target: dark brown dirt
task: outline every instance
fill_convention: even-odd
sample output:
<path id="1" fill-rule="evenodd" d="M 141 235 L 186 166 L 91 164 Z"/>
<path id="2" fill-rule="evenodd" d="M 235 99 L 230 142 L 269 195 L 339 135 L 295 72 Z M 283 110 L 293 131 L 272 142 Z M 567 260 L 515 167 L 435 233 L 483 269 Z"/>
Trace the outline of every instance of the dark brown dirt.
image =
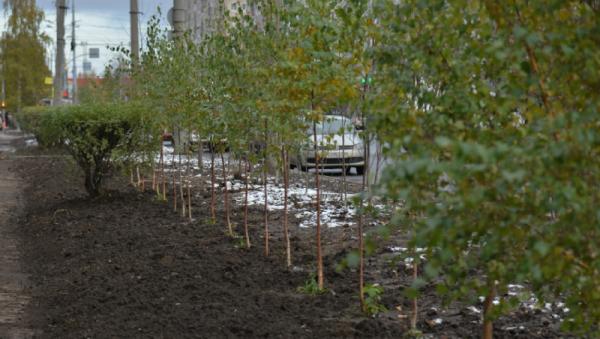
<path id="1" fill-rule="evenodd" d="M 80 184 L 80 178 L 64 158 L 33 158 L 17 159 L 19 173 L 28 185 L 26 189 L 26 211 L 20 221 L 26 262 L 32 273 L 33 299 L 30 310 L 36 328 L 42 329 L 42 338 L 201 338 L 242 337 L 314 338 L 347 337 L 400 338 L 406 333 L 407 319 L 402 317 L 409 309 L 409 301 L 401 295 L 401 288 L 410 283 L 410 273 L 402 266 L 389 264 L 390 254 L 380 249 L 380 255 L 369 260 L 366 280 L 380 282 L 386 288 L 382 301 L 389 311 L 370 318 L 362 315 L 358 307 L 356 271 L 336 272 L 335 267 L 355 243 L 355 231 L 351 226 L 325 230 L 324 237 L 327 293 L 315 296 L 298 293 L 297 288 L 303 285 L 314 266 L 314 229 L 299 229 L 292 218 L 293 270 L 286 269 L 284 263 L 280 213 L 271 213 L 272 245 L 271 257 L 265 258 L 262 247 L 262 210 L 252 208 L 251 219 L 253 247 L 247 251 L 238 239 L 226 236 L 222 209 L 215 224 L 207 223 L 209 212 L 207 202 L 199 198 L 194 201 L 195 222 L 189 222 L 173 211 L 170 204 L 156 200 L 152 192 L 141 193 L 116 180 L 111 181 L 109 195 L 95 200 L 86 199 Z M 431 289 L 426 289 L 421 300 L 419 329 L 433 337 L 462 338 L 479 336 L 480 318 L 456 306 L 441 312 L 440 302 Z M 554 326 L 546 325 L 540 317 L 531 317 L 518 313 L 500 320 L 496 327 L 515 326 L 517 330 L 497 331 L 497 337 L 543 338 L 560 336 Z M 241 208 L 234 208 L 233 219 L 240 235 L 243 215 Z M 443 318 L 442 325 L 431 324 L 433 318 Z"/>

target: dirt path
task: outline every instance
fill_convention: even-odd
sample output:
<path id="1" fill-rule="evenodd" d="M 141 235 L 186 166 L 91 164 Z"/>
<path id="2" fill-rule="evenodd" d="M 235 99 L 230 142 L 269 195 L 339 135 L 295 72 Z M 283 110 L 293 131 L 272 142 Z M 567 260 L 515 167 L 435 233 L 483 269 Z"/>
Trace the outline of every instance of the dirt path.
<path id="1" fill-rule="evenodd" d="M 21 205 L 21 190 L 20 183 L 11 168 L 13 161 L 6 158 L 6 153 L 0 152 L 0 338 L 32 338 L 35 332 L 28 327 L 25 318 L 25 310 L 30 300 L 27 290 L 28 282 L 28 277 L 21 264 L 20 244 L 15 229 L 15 220 Z M 5 151 L 13 149 L 11 145 L 17 138 L 0 132 L 0 149 Z"/>

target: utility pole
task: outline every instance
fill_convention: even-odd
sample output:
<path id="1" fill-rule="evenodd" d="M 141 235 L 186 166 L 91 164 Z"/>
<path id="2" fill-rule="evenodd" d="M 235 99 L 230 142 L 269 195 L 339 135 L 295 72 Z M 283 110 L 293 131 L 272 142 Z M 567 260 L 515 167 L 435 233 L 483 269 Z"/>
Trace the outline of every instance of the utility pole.
<path id="1" fill-rule="evenodd" d="M 77 100 L 77 74 L 76 51 L 76 37 L 75 33 L 76 29 L 75 12 L 75 0 L 72 0 L 72 36 L 71 47 L 73 59 L 72 64 L 73 62 L 72 73 L 72 100 L 75 104 Z"/>
<path id="2" fill-rule="evenodd" d="M 3 64 L 0 64 L 0 71 L 2 74 L 1 94 L 2 107 L 0 108 L 5 108 L 2 106 L 4 106 L 6 98 L 5 85 L 4 66 Z"/>
<path id="3" fill-rule="evenodd" d="M 55 66 L 54 89 L 54 105 L 60 105 L 61 101 L 63 86 L 63 72 L 65 60 L 64 46 L 65 44 L 65 29 L 64 25 L 65 13 L 67 8 L 65 4 L 65 0 L 56 0 L 57 17 L 56 22 L 57 28 L 56 62 Z"/>
<path id="4" fill-rule="evenodd" d="M 83 76 L 86 77 L 87 75 L 87 73 L 85 67 L 88 61 L 88 43 L 83 41 L 82 40 L 81 44 L 83 52 L 83 57 L 82 68 Z"/>
<path id="5" fill-rule="evenodd" d="M 188 6 L 189 1 L 185 0 L 173 0 L 172 20 L 173 22 L 173 39 L 177 39 L 182 36 L 185 29 L 186 13 Z M 189 142 L 189 136 L 185 132 L 181 130 L 181 125 L 176 124 L 173 129 L 174 144 L 178 147 Z"/>
<path id="6" fill-rule="evenodd" d="M 139 34 L 138 13 L 139 15 L 138 0 L 130 0 L 130 24 L 131 46 L 131 58 L 132 64 L 137 64 L 139 57 Z"/>
<path id="7" fill-rule="evenodd" d="M 186 0 L 173 0 L 173 10 L 172 14 L 173 24 L 173 37 L 176 38 L 181 36 L 185 30 L 186 12 L 187 7 Z"/>

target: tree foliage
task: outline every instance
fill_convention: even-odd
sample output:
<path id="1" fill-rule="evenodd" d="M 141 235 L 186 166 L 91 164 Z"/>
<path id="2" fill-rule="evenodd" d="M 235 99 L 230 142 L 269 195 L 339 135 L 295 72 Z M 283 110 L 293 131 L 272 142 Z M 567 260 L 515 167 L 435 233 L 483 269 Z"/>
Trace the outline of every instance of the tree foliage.
<path id="1" fill-rule="evenodd" d="M 597 211 L 600 138 L 598 115 L 600 107 L 600 21 L 597 1 L 476 1 L 418 0 L 284 1 L 256 1 L 261 13 L 260 20 L 242 13 L 224 13 L 224 22 L 214 34 L 194 43 L 188 35 L 171 41 L 155 20 L 149 25 L 148 44 L 138 67 L 132 67 L 132 82 L 123 88 L 129 99 L 147 109 L 139 119 L 149 141 L 157 140 L 161 130 L 175 127 L 196 132 L 202 137 L 229 143 L 233 156 L 266 166 L 268 158 L 284 159 L 282 149 L 298 149 L 306 144 L 306 128 L 340 107 L 365 116 L 366 133 L 380 141 L 391 164 L 386 167 L 380 184 L 371 193 L 397 208 L 389 226 L 409 230 L 411 246 L 426 248 L 425 276 L 406 291 L 413 298 L 423 283 L 433 283 L 446 299 L 471 301 L 486 295 L 486 324 L 520 302 L 515 298 L 503 297 L 509 283 L 527 283 L 540 300 L 564 300 L 570 309 L 564 328 L 585 333 L 597 332 L 600 319 L 600 263 L 598 245 L 600 215 Z M 84 167 L 91 162 L 105 166 L 88 156 L 96 151 L 106 160 L 112 148 L 127 144 L 136 135 L 129 115 L 113 115 L 115 110 L 94 105 L 72 108 L 72 115 L 57 111 L 53 116 L 61 139 L 81 151 Z M 249 152 L 253 145 L 263 146 L 259 155 Z M 95 136 L 95 141 L 72 139 L 76 136 Z M 499 306 L 490 302 L 499 295 Z"/>
<path id="2" fill-rule="evenodd" d="M 388 156 L 396 161 L 387 170 L 381 189 L 382 194 L 405 205 L 397 214 L 396 224 L 415 227 L 414 245 L 428 248 L 427 277 L 443 277 L 437 289 L 452 299 L 489 295 L 497 290 L 501 296 L 509 283 L 531 283 L 540 299 L 565 299 L 572 311 L 564 325 L 571 330 L 597 330 L 599 302 L 598 216 L 597 207 L 599 124 L 599 23 L 598 10 L 580 1 L 518 1 L 506 2 L 434 1 L 424 7 L 420 1 L 403 1 L 399 4 L 380 2 L 384 41 L 375 51 L 380 67 L 378 73 L 378 113 L 374 116 L 379 136 L 389 145 Z M 501 298 L 501 305 L 486 316 L 490 317 L 519 301 Z"/>
<path id="3" fill-rule="evenodd" d="M 302 132 L 307 124 L 320 121 L 323 114 L 342 106 L 364 114 L 369 122 L 367 132 L 385 144 L 387 157 L 394 163 L 388 167 L 375 194 L 400 207 L 391 225 L 412 230 L 412 245 L 428 249 L 425 279 L 442 278 L 437 290 L 449 299 L 474 299 L 481 295 L 501 295 L 509 283 L 530 283 L 539 299 L 565 298 L 572 312 L 565 326 L 585 330 L 597 323 L 600 298 L 596 239 L 598 220 L 595 210 L 597 177 L 599 65 L 599 24 L 597 3 L 584 1 L 515 1 L 504 3 L 489 1 L 354 1 L 341 4 L 336 1 L 258 1 L 263 17 L 256 21 L 242 12 L 227 17 L 217 32 L 198 45 L 187 39 L 172 41 L 154 35 L 142 63 L 141 82 L 142 92 L 162 109 L 156 118 L 200 130 L 206 135 L 229 140 L 235 152 L 244 152 L 250 143 L 262 138 L 266 154 L 278 154 L 281 144 L 291 149 L 305 142 Z M 488 320 L 519 302 L 501 298 L 501 303 L 485 311 Z M 366 93 L 360 79 L 374 79 Z"/>
<path id="4" fill-rule="evenodd" d="M 45 45 L 51 40 L 41 31 L 40 26 L 44 16 L 42 11 L 36 5 L 35 0 L 3 0 L 4 13 L 8 15 L 7 26 L 7 31 L 3 33 L 0 39 L 0 59 L 2 63 L 1 75 L 5 81 L 6 87 L 7 104 L 10 108 L 19 110 L 23 107 L 37 104 L 41 99 L 50 95 L 50 88 L 44 84 L 45 77 L 52 76 L 45 61 L 46 56 Z"/>

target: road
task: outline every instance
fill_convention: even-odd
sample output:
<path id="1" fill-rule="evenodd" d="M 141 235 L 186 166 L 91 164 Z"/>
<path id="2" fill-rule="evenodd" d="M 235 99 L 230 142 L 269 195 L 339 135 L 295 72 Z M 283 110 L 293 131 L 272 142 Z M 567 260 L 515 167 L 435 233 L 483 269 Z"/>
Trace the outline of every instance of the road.
<path id="1" fill-rule="evenodd" d="M 376 140 L 370 143 L 370 152 L 369 167 L 370 179 L 373 184 L 376 178 L 378 182 L 380 178 L 384 167 L 388 165 L 391 162 L 387 159 L 385 159 L 381 153 L 378 162 L 377 155 L 377 149 L 378 149 Z M 323 174 L 329 177 L 343 179 L 343 174 L 341 169 L 323 169 Z M 362 183 L 363 179 L 363 175 L 357 175 L 356 171 L 353 167 L 350 174 L 346 176 L 346 180 L 350 182 L 358 183 Z M 315 169 L 311 169 L 310 172 L 314 173 Z M 378 171 L 377 175 L 374 174 Z"/>
<path id="2" fill-rule="evenodd" d="M 390 161 L 384 158 L 381 153 L 378 161 L 377 150 L 377 142 L 373 140 L 370 144 L 369 177 L 372 183 L 379 180 L 384 167 L 388 165 Z M 343 174 L 341 169 L 322 169 L 323 174 L 331 178 L 338 178 L 342 181 Z M 347 181 L 355 183 L 362 183 L 363 179 L 363 175 L 357 175 L 355 168 L 352 168 L 350 174 L 345 177 Z M 165 142 L 165 146 L 169 148 L 169 154 L 171 154 L 173 146 L 171 142 Z M 224 156 L 225 160 L 229 159 L 229 153 L 225 153 Z M 205 159 L 210 157 L 209 153 L 205 154 Z M 310 169 L 309 172 L 314 173 L 315 169 Z M 210 151 L 206 148 L 204 148 L 205 153 Z M 299 169 L 295 169 L 295 171 L 299 171 Z M 378 171 L 377 175 L 374 174 Z"/>

